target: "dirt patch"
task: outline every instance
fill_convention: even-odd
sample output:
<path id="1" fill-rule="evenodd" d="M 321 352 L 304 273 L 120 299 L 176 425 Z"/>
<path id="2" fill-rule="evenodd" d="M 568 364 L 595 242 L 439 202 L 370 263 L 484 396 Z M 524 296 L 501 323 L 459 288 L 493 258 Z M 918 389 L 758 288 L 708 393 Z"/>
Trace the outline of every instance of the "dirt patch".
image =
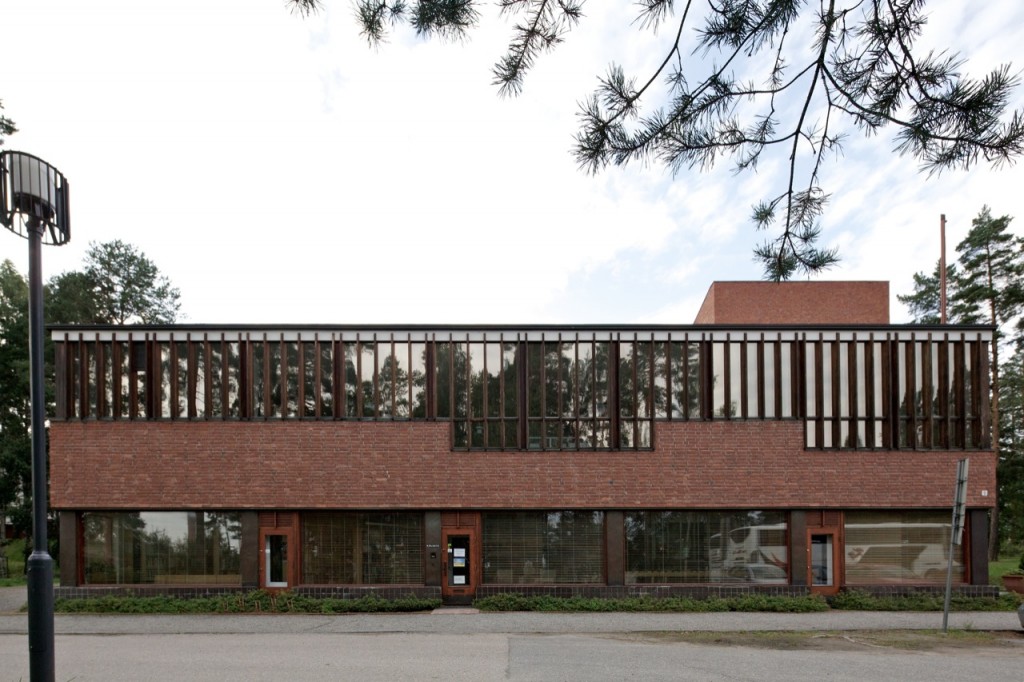
<path id="1" fill-rule="evenodd" d="M 1024 652 L 1024 633 L 1009 631 L 989 632 L 965 630 L 952 630 L 945 634 L 939 631 L 873 630 L 869 631 L 783 632 L 662 632 L 632 633 L 615 636 L 616 639 L 655 643 L 685 643 L 716 646 L 737 646 L 766 649 L 783 650 L 856 651 L 877 650 L 910 651 L 954 651 L 961 652 L 984 649 L 1018 649 Z"/>

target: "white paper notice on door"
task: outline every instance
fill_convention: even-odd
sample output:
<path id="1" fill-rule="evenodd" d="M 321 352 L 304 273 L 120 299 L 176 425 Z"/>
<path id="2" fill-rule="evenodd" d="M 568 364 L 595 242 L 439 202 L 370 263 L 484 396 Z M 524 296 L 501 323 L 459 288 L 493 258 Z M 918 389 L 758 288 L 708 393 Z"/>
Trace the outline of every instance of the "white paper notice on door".
<path id="1" fill-rule="evenodd" d="M 454 556 L 457 557 L 464 557 L 466 556 L 466 552 L 465 548 L 454 548 Z"/>
<path id="2" fill-rule="evenodd" d="M 453 576 L 455 585 L 462 585 L 466 584 L 466 576 L 462 576 L 456 575 L 457 576 Z"/>

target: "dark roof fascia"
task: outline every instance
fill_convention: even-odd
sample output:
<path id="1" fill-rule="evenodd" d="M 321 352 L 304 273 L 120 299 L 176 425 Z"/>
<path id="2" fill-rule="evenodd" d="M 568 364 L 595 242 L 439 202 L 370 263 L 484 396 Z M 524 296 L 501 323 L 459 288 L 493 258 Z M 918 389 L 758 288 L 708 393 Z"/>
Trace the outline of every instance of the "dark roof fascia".
<path id="1" fill-rule="evenodd" d="M 247 331 L 251 332 L 270 331 L 300 332 L 365 331 L 423 332 L 434 331 L 473 332 L 526 331 L 596 332 L 667 331 L 752 331 L 756 332 L 775 331 L 871 331 L 889 330 L 896 331 L 947 332 L 954 330 L 967 332 L 978 331 L 994 332 L 995 326 L 989 325 L 854 324 L 679 324 L 499 324 L 311 324 L 197 324 L 176 323 L 170 324 L 109 325 L 69 324 L 51 324 L 45 326 L 49 332 L 117 332 L 216 331 L 220 332 Z"/>

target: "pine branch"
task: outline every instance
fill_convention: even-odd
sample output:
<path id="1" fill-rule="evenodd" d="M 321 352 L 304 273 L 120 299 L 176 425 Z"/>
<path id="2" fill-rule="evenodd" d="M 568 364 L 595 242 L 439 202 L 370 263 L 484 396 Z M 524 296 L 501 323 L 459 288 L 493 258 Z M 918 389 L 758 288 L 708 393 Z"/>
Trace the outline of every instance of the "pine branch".
<path id="1" fill-rule="evenodd" d="M 708 0 L 708 14 L 697 28 L 693 51 L 683 49 L 688 27 L 694 20 L 694 0 L 685 0 L 670 42 L 650 74 L 637 80 L 613 62 L 590 96 L 580 102 L 573 154 L 582 170 L 594 173 L 608 166 L 655 160 L 676 174 L 685 168 L 708 170 L 723 154 L 732 158 L 734 173 L 757 168 L 762 153 L 784 145 L 788 152 L 787 177 L 778 193 L 752 207 L 756 227 L 780 231 L 754 251 L 770 277 L 785 278 L 799 271 L 814 272 L 837 261 L 835 249 L 819 249 L 814 243 L 822 233 L 819 220 L 829 197 L 820 186 L 826 152 L 840 150 L 846 138 L 841 123 L 850 122 L 870 137 L 885 127 L 895 128 L 895 151 L 914 156 L 928 172 L 971 167 L 983 159 L 997 166 L 1024 155 L 1024 112 L 1008 110 L 1011 94 L 1021 80 L 1005 65 L 977 81 L 959 75 L 964 63 L 957 54 L 915 53 L 915 43 L 926 25 L 925 0 L 820 0 L 817 6 L 804 5 L 803 0 Z M 521 94 L 525 76 L 541 54 L 559 45 L 582 18 L 582 0 L 498 0 L 501 16 L 518 16 L 506 54 L 493 66 L 493 80 L 502 96 Z M 463 36 L 477 22 L 474 0 L 395 0 L 356 0 L 362 31 L 371 43 L 379 43 L 394 24 L 408 22 L 419 34 L 447 38 Z M 655 32 L 674 15 L 675 0 L 640 0 L 635 25 Z M 802 56 L 807 45 L 791 46 L 790 31 L 800 18 L 815 22 L 811 57 Z M 765 65 L 764 81 L 737 83 L 732 71 L 742 58 Z M 709 59 L 705 77 L 691 85 L 688 70 L 702 65 L 686 58 L 695 53 Z M 668 103 L 644 114 L 642 102 L 664 98 Z M 319 0 L 289 0 L 294 5 L 311 11 Z M 749 111 L 740 104 L 744 102 L 762 103 Z"/>
<path id="2" fill-rule="evenodd" d="M 564 34 L 576 25 L 582 16 L 582 3 L 575 0 L 500 0 L 499 5 L 504 16 L 525 9 L 527 22 L 515 26 L 508 53 L 497 62 L 492 70 L 493 78 L 492 83 L 499 86 L 499 94 L 505 96 L 521 94 L 525 73 L 533 66 L 538 55 L 544 51 L 549 51 L 562 42 Z"/>

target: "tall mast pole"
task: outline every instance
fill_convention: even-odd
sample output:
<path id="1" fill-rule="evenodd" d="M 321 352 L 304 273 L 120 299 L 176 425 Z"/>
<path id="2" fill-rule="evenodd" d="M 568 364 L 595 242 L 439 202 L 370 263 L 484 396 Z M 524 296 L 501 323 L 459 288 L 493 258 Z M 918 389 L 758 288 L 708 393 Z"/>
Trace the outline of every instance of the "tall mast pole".
<path id="1" fill-rule="evenodd" d="M 941 245 L 940 260 L 940 323 L 944 325 L 947 324 L 947 289 L 946 266 L 946 248 L 945 233 L 946 219 L 945 214 L 941 214 L 940 223 L 940 241 Z"/>

